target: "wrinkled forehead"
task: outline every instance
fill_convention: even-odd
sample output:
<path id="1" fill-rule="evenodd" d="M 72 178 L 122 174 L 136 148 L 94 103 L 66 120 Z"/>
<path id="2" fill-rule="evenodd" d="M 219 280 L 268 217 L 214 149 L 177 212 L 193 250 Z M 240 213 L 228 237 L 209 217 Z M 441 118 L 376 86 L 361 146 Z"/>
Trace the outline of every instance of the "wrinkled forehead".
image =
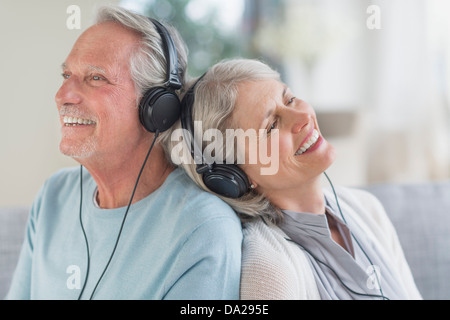
<path id="1" fill-rule="evenodd" d="M 129 61 L 132 53 L 139 44 L 141 38 L 139 34 L 114 22 L 105 22 L 91 27 L 84 32 L 76 41 L 69 55 L 63 65 L 69 68 L 74 68 L 81 65 L 85 66 L 89 66 L 100 69 L 104 71 L 111 71 L 118 68 L 122 69 L 124 68 L 128 69 L 129 65 Z"/>

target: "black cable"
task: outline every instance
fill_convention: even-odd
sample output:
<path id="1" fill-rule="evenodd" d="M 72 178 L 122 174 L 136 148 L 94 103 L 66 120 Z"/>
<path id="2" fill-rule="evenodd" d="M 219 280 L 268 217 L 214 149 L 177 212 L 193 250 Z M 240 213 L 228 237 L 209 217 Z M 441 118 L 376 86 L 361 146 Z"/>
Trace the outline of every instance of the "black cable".
<path id="1" fill-rule="evenodd" d="M 152 143 L 146 156 L 137 178 L 134 188 L 127 207 L 118 233 L 116 241 L 111 254 L 107 263 L 94 288 L 90 296 L 89 300 L 93 300 L 92 299 L 97 288 L 108 268 L 116 251 L 120 238 L 123 228 L 137 188 L 141 175 L 156 141 L 159 134 L 159 130 L 156 130 L 154 139 Z M 86 285 L 89 272 L 90 259 L 89 254 L 89 247 L 87 238 L 82 222 L 81 215 L 82 195 L 80 197 L 80 221 L 83 233 L 85 238 L 87 251 L 87 272 L 83 288 L 78 298 L 80 299 Z M 80 177 L 82 173 L 82 166 L 80 172 Z M 82 184 L 82 178 L 80 178 L 80 184 Z M 82 194 L 82 187 L 81 185 L 80 189 Z"/>
<path id="2" fill-rule="evenodd" d="M 80 165 L 80 200 L 79 215 L 79 219 L 82 230 L 84 237 L 87 250 L 87 262 L 86 275 L 84 283 L 80 293 L 78 297 L 78 300 L 80 300 L 83 293 L 86 285 L 89 272 L 90 265 L 89 248 L 89 244 L 88 242 L 86 233 L 83 225 L 82 218 L 82 209 L 83 189 L 83 181 L 82 176 L 83 172 L 83 167 L 84 166 Z"/>
<path id="3" fill-rule="evenodd" d="M 336 202 L 339 211 L 342 218 L 345 223 L 346 224 L 348 223 L 347 222 L 345 218 L 341 209 L 335 189 L 332 182 L 331 181 L 326 172 L 323 173 L 326 177 L 332 189 Z M 352 237 L 355 241 L 369 262 L 373 267 L 374 265 L 370 258 L 364 250 L 359 242 L 350 230 L 350 233 Z M 375 274 L 379 289 L 380 293 L 380 297 L 381 297 L 385 300 L 389 300 L 388 298 L 384 296 L 378 276 L 378 275 L 375 269 Z"/>
<path id="4" fill-rule="evenodd" d="M 371 294 L 365 293 L 360 293 L 348 287 L 338 275 L 336 271 L 334 269 L 324 262 L 316 258 L 311 252 L 301 245 L 292 240 L 288 238 L 284 238 L 288 241 L 293 242 L 299 246 L 310 255 L 319 263 L 325 266 L 332 271 L 335 276 L 344 287 L 348 290 L 354 294 L 367 297 L 381 298 L 385 300 L 389 300 L 389 299 L 382 295 Z"/>

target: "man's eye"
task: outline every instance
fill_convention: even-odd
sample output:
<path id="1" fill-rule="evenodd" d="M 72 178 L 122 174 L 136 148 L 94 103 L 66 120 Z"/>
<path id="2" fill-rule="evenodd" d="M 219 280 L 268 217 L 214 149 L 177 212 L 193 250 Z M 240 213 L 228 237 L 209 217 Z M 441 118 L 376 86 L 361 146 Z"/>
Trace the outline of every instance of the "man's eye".
<path id="1" fill-rule="evenodd" d="M 291 97 L 293 98 L 289 99 L 287 105 L 289 105 L 293 103 L 295 101 L 296 97 Z"/>
<path id="2" fill-rule="evenodd" d="M 70 78 L 70 75 L 66 73 L 62 73 L 63 80 L 64 78 L 65 80 Z"/>
<path id="3" fill-rule="evenodd" d="M 87 80 L 91 83 L 91 85 L 97 86 L 102 85 L 107 82 L 107 79 L 104 77 L 100 75 L 90 75 Z"/>

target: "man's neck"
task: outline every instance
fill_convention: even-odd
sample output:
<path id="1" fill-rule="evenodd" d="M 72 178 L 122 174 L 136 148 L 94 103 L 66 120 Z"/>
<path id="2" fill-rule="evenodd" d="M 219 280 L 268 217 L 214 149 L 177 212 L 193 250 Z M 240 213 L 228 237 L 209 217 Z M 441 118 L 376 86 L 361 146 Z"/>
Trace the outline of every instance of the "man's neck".
<path id="1" fill-rule="evenodd" d="M 108 209 L 123 207 L 128 205 L 140 171 L 147 153 L 138 152 L 133 155 L 128 155 L 126 160 L 115 159 L 98 161 L 89 160 L 84 163 L 81 162 L 91 174 L 97 185 L 98 191 L 96 200 L 101 208 Z M 160 146 L 155 145 L 144 168 L 139 181 L 132 203 L 138 202 L 149 195 L 160 187 L 174 168 L 166 159 Z"/>

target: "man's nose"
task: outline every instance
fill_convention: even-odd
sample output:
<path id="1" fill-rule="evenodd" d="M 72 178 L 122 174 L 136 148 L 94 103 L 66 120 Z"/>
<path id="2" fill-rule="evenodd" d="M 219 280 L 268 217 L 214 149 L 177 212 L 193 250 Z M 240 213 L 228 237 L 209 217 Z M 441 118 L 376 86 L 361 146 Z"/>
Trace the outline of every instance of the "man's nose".
<path id="1" fill-rule="evenodd" d="M 65 80 L 57 92 L 55 96 L 56 105 L 61 106 L 65 104 L 79 104 L 82 100 L 82 96 L 79 83 L 75 77 L 70 78 Z"/>

